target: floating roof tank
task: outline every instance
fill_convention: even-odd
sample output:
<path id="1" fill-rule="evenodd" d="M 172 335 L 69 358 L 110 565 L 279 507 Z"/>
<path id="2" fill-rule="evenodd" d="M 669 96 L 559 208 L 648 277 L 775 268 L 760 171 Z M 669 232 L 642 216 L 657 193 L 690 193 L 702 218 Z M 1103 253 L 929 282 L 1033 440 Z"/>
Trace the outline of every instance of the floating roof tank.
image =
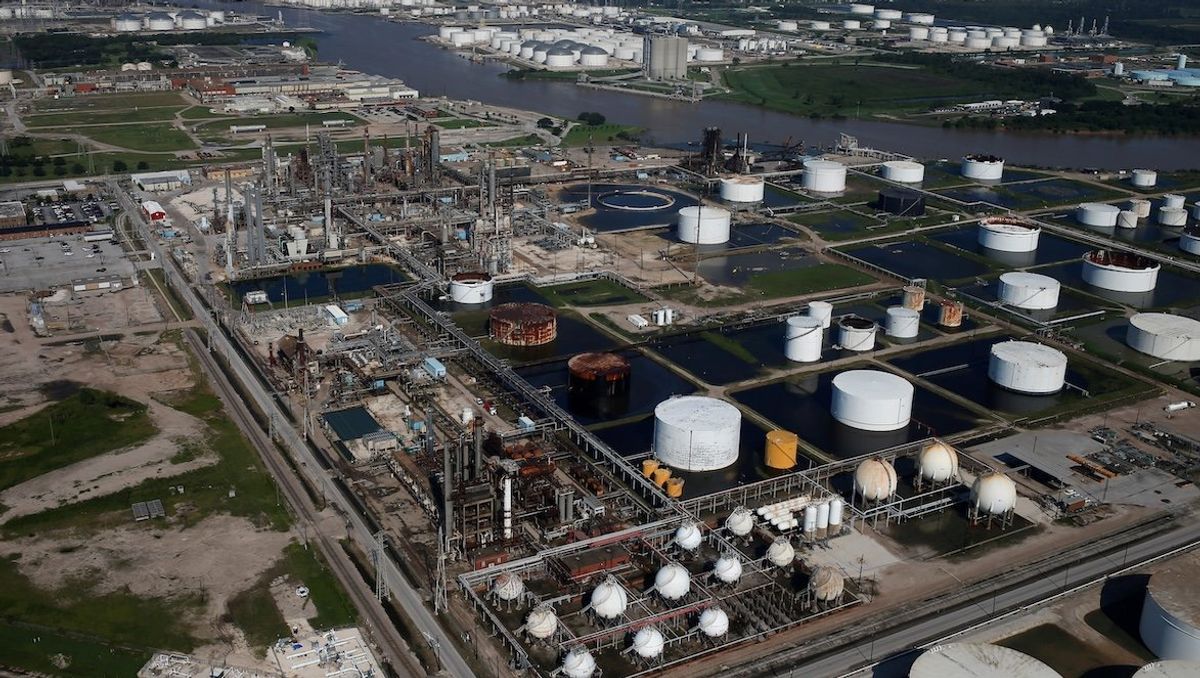
<path id="1" fill-rule="evenodd" d="M 658 657 L 662 652 L 665 645 L 665 641 L 661 632 L 656 628 L 652 626 L 640 628 L 634 636 L 632 643 L 632 650 L 640 657 L 648 659 Z"/>
<path id="2" fill-rule="evenodd" d="M 1083 255 L 1082 277 L 1085 283 L 1100 288 L 1120 292 L 1149 292 L 1155 288 L 1161 265 L 1145 256 L 1117 250 L 1096 250 Z"/>
<path id="3" fill-rule="evenodd" d="M 1035 224 L 1019 217 L 997 216 L 982 219 L 979 223 L 978 242 L 981 246 L 989 249 L 1010 252 L 1029 252 L 1037 250 L 1041 228 Z"/>
<path id="4" fill-rule="evenodd" d="M 972 154 L 964 157 L 961 166 L 961 173 L 966 178 L 987 181 L 998 181 L 1002 179 L 1004 167 L 1004 159 L 998 156 L 982 154 Z"/>
<path id="5" fill-rule="evenodd" d="M 454 275 L 449 282 L 448 289 L 451 300 L 457 303 L 472 304 L 482 304 L 491 300 L 494 292 L 494 285 L 492 276 L 483 272 L 465 272 Z"/>
<path id="6" fill-rule="evenodd" d="M 918 457 L 918 473 L 924 480 L 937 483 L 946 482 L 958 477 L 958 455 L 954 448 L 939 440 L 936 440 L 923 447 Z"/>
<path id="7" fill-rule="evenodd" d="M 736 583 L 742 574 L 743 568 L 739 559 L 734 554 L 725 554 L 716 561 L 714 568 L 714 576 L 719 580 L 725 583 Z"/>
<path id="8" fill-rule="evenodd" d="M 856 491 L 867 501 L 880 501 L 891 497 L 896 491 L 898 484 L 897 474 L 892 464 L 881 458 L 866 459 L 858 465 L 854 475 L 854 483 Z"/>
<path id="9" fill-rule="evenodd" d="M 944 643 L 924 651 L 913 664 L 909 672 L 910 678 L 1063 678 L 1059 674 L 1038 660 L 1023 653 L 1002 646 L 982 643 Z"/>
<path id="10" fill-rule="evenodd" d="M 682 549 L 686 551 L 695 551 L 702 543 L 703 539 L 701 531 L 696 523 L 688 522 L 681 525 L 676 531 L 674 535 L 674 543 Z"/>
<path id="11" fill-rule="evenodd" d="M 844 578 L 832 568 L 827 566 L 819 566 L 813 570 L 807 586 L 818 601 L 830 601 L 837 600 L 844 591 Z"/>
<path id="12" fill-rule="evenodd" d="M 996 515 L 1002 515 L 1014 509 L 1016 504 L 1017 494 L 1015 482 L 1007 476 L 1001 473 L 995 472 L 979 476 L 975 481 L 971 489 L 971 502 L 973 507 L 981 513 Z"/>
<path id="13" fill-rule="evenodd" d="M 713 638 L 722 636 L 729 631 L 729 620 L 728 616 L 721 608 L 715 607 L 711 607 L 704 610 L 701 614 L 699 620 L 699 629 L 708 637 Z"/>
<path id="14" fill-rule="evenodd" d="M 681 564 L 671 562 L 664 566 L 656 573 L 654 588 L 665 600 L 677 600 L 686 596 L 690 590 L 690 574 Z"/>
<path id="15" fill-rule="evenodd" d="M 795 558 L 795 549 L 787 539 L 783 537 L 777 537 L 767 550 L 766 556 L 769 561 L 776 566 L 783 568 L 791 565 Z"/>

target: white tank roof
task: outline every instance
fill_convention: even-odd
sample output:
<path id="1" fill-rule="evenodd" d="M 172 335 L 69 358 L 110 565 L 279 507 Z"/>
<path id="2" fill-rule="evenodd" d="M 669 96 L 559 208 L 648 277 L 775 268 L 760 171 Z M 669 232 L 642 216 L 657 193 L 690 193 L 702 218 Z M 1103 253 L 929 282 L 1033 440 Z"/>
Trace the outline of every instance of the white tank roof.
<path id="1" fill-rule="evenodd" d="M 654 587 L 661 596 L 668 600 L 677 600 L 687 595 L 690 590 L 690 575 L 686 568 L 677 563 L 669 563 L 660 569 L 656 574 Z"/>
<path id="2" fill-rule="evenodd" d="M 1059 674 L 1038 660 L 1021 652 L 997 645 L 981 643 L 949 643 L 932 647 L 921 654 L 910 668 L 909 678 L 1063 678 Z"/>
<path id="3" fill-rule="evenodd" d="M 1153 339 L 1156 350 L 1153 354 L 1159 357 L 1190 360 L 1200 353 L 1200 321 L 1184 316 L 1162 313 L 1141 313 L 1133 315 L 1129 322 L 1131 328 Z M 1133 346 L 1141 350 L 1141 346 Z"/>
<path id="4" fill-rule="evenodd" d="M 693 551 L 701 545 L 703 539 L 702 534 L 698 526 L 694 523 L 689 522 L 680 526 L 676 531 L 674 535 L 674 542 L 681 548 L 687 551 Z"/>
<path id="5" fill-rule="evenodd" d="M 1006 341 L 995 344 L 991 349 L 991 354 L 1003 360 L 1024 365 L 1056 369 L 1066 365 L 1067 359 L 1064 353 L 1054 348 L 1033 342 L 1019 341 Z"/>
<path id="6" fill-rule="evenodd" d="M 557 616 L 553 609 L 548 605 L 540 605 L 529 613 L 526 619 L 525 628 L 527 633 L 531 636 L 538 639 L 545 639 L 551 637 L 557 628 Z"/>
<path id="7" fill-rule="evenodd" d="M 639 656 L 643 658 L 651 658 L 656 657 L 662 653 L 665 644 L 665 640 L 661 632 L 656 628 L 652 626 L 648 626 L 641 629 L 636 633 L 633 639 L 632 646 L 633 651 Z"/>
<path id="8" fill-rule="evenodd" d="M 701 614 L 699 620 L 699 628 L 707 637 L 718 637 L 723 635 L 728 631 L 729 625 L 729 617 L 721 608 L 711 607 L 704 610 Z"/>
<path id="9" fill-rule="evenodd" d="M 714 565 L 714 576 L 719 580 L 726 583 L 734 583 L 739 580 L 743 570 L 740 560 L 735 555 L 727 554 L 719 558 Z"/>
<path id="10" fill-rule="evenodd" d="M 1150 663 L 1144 666 L 1135 673 L 1131 678 L 1195 678 L 1200 675 L 1200 661 L 1176 660 L 1167 660 Z"/>

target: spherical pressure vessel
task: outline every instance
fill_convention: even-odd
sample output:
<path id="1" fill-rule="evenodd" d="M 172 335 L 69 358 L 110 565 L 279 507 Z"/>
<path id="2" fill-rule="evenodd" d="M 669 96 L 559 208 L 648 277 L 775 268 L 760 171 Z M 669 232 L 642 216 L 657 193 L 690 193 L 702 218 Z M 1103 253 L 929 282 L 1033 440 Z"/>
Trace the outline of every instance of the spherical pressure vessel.
<path id="1" fill-rule="evenodd" d="M 680 526 L 676 531 L 674 537 L 675 544 L 685 551 L 694 551 L 702 544 L 703 538 L 701 531 L 696 523 L 688 522 Z"/>
<path id="2" fill-rule="evenodd" d="M 1140 188 L 1151 188 L 1155 186 L 1157 182 L 1157 171 L 1146 169 L 1135 169 L 1132 173 L 1131 182 L 1133 186 Z"/>
<path id="3" fill-rule="evenodd" d="M 1149 216 L 1151 211 L 1152 205 L 1149 200 L 1141 199 L 1132 199 L 1127 202 L 1127 208 L 1135 212 L 1139 218 L 1145 218 Z"/>
<path id="4" fill-rule="evenodd" d="M 815 362 L 820 361 L 823 338 L 823 323 L 821 319 L 808 316 L 792 316 L 787 319 L 786 323 L 785 346 L 785 355 L 789 360 L 797 362 Z"/>
<path id="5" fill-rule="evenodd" d="M 829 525 L 832 530 L 840 527 L 843 521 L 844 501 L 839 498 L 834 498 L 830 503 L 830 510 Z"/>
<path id="6" fill-rule="evenodd" d="M 1031 252 L 1037 249 L 1041 229 L 1036 224 L 1020 218 L 1014 217 L 997 216 L 984 218 L 979 222 L 978 241 L 979 245 L 989 249 L 1008 252 Z"/>
<path id="7" fill-rule="evenodd" d="M 1091 202 L 1078 205 L 1075 215 L 1078 222 L 1083 225 L 1104 228 L 1115 228 L 1120 210 L 1117 206 L 1101 203 Z"/>
<path id="8" fill-rule="evenodd" d="M 1056 279 L 1040 274 L 1015 271 L 1002 274 L 999 279 L 998 298 L 1002 303 L 1019 308 L 1033 310 L 1054 309 L 1058 304 L 1061 285 Z"/>
<path id="9" fill-rule="evenodd" d="M 776 566 L 781 568 L 790 566 L 795 558 L 795 552 L 794 548 L 786 538 L 778 537 L 768 548 L 766 556 L 769 562 Z"/>
<path id="10" fill-rule="evenodd" d="M 1004 165 L 1004 159 L 993 155 L 974 154 L 963 157 L 961 168 L 961 172 L 964 177 L 972 180 L 997 181 L 1002 180 Z"/>
<path id="11" fill-rule="evenodd" d="M 995 515 L 1001 515 L 1015 508 L 1017 497 L 1016 485 L 1012 479 L 1001 473 L 992 473 L 978 476 L 971 489 L 971 499 L 972 505 L 978 512 Z"/>
<path id="12" fill-rule="evenodd" d="M 919 332 L 920 316 L 919 312 L 902 306 L 896 306 L 887 308 L 886 315 L 885 335 L 896 338 L 915 338 Z"/>
<path id="13" fill-rule="evenodd" d="M 628 601 L 628 597 L 624 588 L 615 577 L 609 576 L 594 589 L 590 598 L 590 607 L 597 616 L 603 619 L 614 619 L 624 614 Z"/>
<path id="14" fill-rule="evenodd" d="M 759 177 L 743 176 L 736 176 L 721 179 L 719 193 L 722 200 L 733 203 L 754 203 L 761 202 L 764 197 L 765 185 L 763 179 Z"/>
<path id="15" fill-rule="evenodd" d="M 563 675 L 569 678 L 590 678 L 596 672 L 597 666 L 594 658 L 588 650 L 581 648 L 574 648 L 568 652 L 563 661 L 561 669 Z"/>
<path id="16" fill-rule="evenodd" d="M 868 431 L 892 431 L 906 427 L 910 420 L 915 389 L 907 380 L 891 373 L 877 370 L 851 370 L 836 375 L 832 382 L 831 414 L 837 421 L 851 427 Z"/>
<path id="17" fill-rule="evenodd" d="M 718 399 L 700 396 L 681 396 L 662 402 L 655 409 L 654 456 L 663 463 L 674 468 L 690 471 L 706 471 L 724 468 L 734 463 L 738 457 L 741 426 L 741 413 L 736 407 Z"/>
<path id="18" fill-rule="evenodd" d="M 1067 359 L 1061 351 L 1038 343 L 1021 341 L 1004 341 L 991 346 L 988 374 L 990 380 L 1008 390 L 1031 395 L 1042 395 L 1056 393 L 1064 387 Z"/>
<path id="19" fill-rule="evenodd" d="M 708 637 L 713 638 L 723 636 L 729 630 L 729 619 L 726 613 L 722 609 L 715 607 L 711 607 L 704 610 L 701 614 L 699 620 L 699 630 Z"/>
<path id="20" fill-rule="evenodd" d="M 923 165 L 919 163 L 911 161 L 888 161 L 881 165 L 881 175 L 884 179 L 900 183 L 917 184 L 922 182 L 924 178 L 925 169 Z"/>
<path id="21" fill-rule="evenodd" d="M 890 497 L 894 494 L 898 486 L 898 478 L 895 470 L 891 463 L 879 458 L 866 459 L 859 464 L 855 471 L 854 480 L 855 491 L 867 501 L 881 501 Z"/>
<path id="22" fill-rule="evenodd" d="M 958 456 L 954 448 L 940 441 L 934 441 L 922 449 L 918 457 L 918 473 L 923 480 L 936 483 L 946 482 L 958 477 Z"/>
<path id="23" fill-rule="evenodd" d="M 721 244 L 727 242 L 730 237 L 731 216 L 729 211 L 721 208 L 701 205 L 683 207 L 679 212 L 678 219 L 678 236 L 682 242 L 697 244 Z"/>
<path id="24" fill-rule="evenodd" d="M 743 537 L 750 533 L 753 527 L 753 518 L 751 512 L 744 507 L 737 507 L 726 520 L 725 526 L 734 536 Z"/>
<path id="25" fill-rule="evenodd" d="M 506 572 L 499 575 L 493 583 L 492 590 L 494 595 L 501 600 L 506 601 L 512 601 L 517 599 L 524 593 L 525 589 L 523 582 L 519 576 L 513 573 Z"/>
<path id="26" fill-rule="evenodd" d="M 846 185 L 846 166 L 837 162 L 813 159 L 803 162 L 804 169 L 802 179 L 802 185 L 804 189 L 812 192 L 829 194 L 844 192 Z"/>
<path id="27" fill-rule="evenodd" d="M 743 570 L 740 560 L 734 554 L 725 554 L 718 559 L 714 566 L 714 575 L 719 581 L 732 584 L 737 582 L 741 577 Z"/>
<path id="28" fill-rule="evenodd" d="M 530 636 L 536 639 L 543 640 L 551 637 L 557 629 L 558 618 L 553 608 L 548 605 L 539 605 L 526 617 L 525 630 Z"/>
<path id="29" fill-rule="evenodd" d="M 815 318 L 821 321 L 822 327 L 827 329 L 831 326 L 833 305 L 828 302 L 820 301 L 809 302 L 807 312 L 809 317 Z"/>
<path id="30" fill-rule="evenodd" d="M 856 316 L 847 316 L 839 319 L 839 337 L 838 342 L 844 349 L 857 352 L 865 352 L 875 349 L 875 340 L 878 327 L 873 321 Z"/>
<path id="31" fill-rule="evenodd" d="M 1155 288 L 1160 267 L 1158 263 L 1146 257 L 1128 252 L 1113 250 L 1096 250 L 1083 255 L 1082 277 L 1085 283 L 1099 288 L 1121 292 L 1149 292 Z"/>
<path id="32" fill-rule="evenodd" d="M 1126 335 L 1126 342 L 1131 348 L 1151 356 L 1165 360 L 1193 361 L 1200 360 L 1200 322 L 1189 317 L 1160 313 L 1140 313 L 1133 316 L 1130 320 Z"/>
<path id="33" fill-rule="evenodd" d="M 798 439 L 797 433 L 779 429 L 770 431 L 766 435 L 765 463 L 767 467 L 780 470 L 793 468 L 797 461 Z"/>
<path id="34" fill-rule="evenodd" d="M 654 588 L 665 600 L 678 600 L 687 595 L 690 590 L 690 575 L 685 567 L 677 563 L 669 563 L 657 571 Z"/>
<path id="35" fill-rule="evenodd" d="M 827 602 L 839 599 L 844 590 L 844 578 L 832 568 L 827 566 L 819 566 L 814 569 L 808 583 L 808 587 L 818 601 Z"/>
<path id="36" fill-rule="evenodd" d="M 640 657 L 648 659 L 658 657 L 662 652 L 665 645 L 665 641 L 661 632 L 656 628 L 652 626 L 647 626 L 638 630 L 633 639 L 632 644 L 633 651 Z"/>

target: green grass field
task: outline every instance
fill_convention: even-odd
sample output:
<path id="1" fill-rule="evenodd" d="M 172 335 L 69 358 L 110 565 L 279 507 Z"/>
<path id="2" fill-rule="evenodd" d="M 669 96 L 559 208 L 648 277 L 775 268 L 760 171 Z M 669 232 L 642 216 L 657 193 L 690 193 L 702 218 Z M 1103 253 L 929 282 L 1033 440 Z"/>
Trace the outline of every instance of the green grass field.
<path id="1" fill-rule="evenodd" d="M 534 146 L 542 143 L 541 138 L 534 134 L 530 134 L 499 141 L 491 142 L 484 142 L 479 145 L 489 147 L 511 147 Z"/>
<path id="2" fill-rule="evenodd" d="M 8 488 L 35 477 L 80 461 L 145 441 L 157 431 L 143 404 L 114 394 L 85 388 L 71 396 L 21 420 L 0 428 L 0 489 Z"/>
<path id="3" fill-rule="evenodd" d="M 556 307 L 575 306 L 581 307 L 613 305 L 646 302 L 647 298 L 635 291 L 607 279 L 597 279 L 585 281 L 537 288 L 538 292 L 544 296 Z"/>
<path id="4" fill-rule="evenodd" d="M 172 106 L 182 106 L 187 103 L 178 92 L 149 92 L 147 93 L 129 93 L 86 95 L 60 98 L 45 98 L 37 100 L 34 105 L 37 112 L 44 113 L 59 111 L 80 111 L 89 110 L 94 111 L 107 110 L 122 111 L 137 107 Z"/>
<path id="5" fill-rule="evenodd" d="M 625 140 L 620 136 L 635 137 L 642 129 L 635 126 L 612 124 L 606 124 L 594 126 L 580 124 L 572 128 L 562 139 L 563 146 L 584 146 L 588 144 L 590 138 L 593 143 L 600 143 L 604 144 L 619 143 Z"/>
<path id="6" fill-rule="evenodd" d="M 116 146 L 134 151 L 161 152 L 188 150 L 196 147 L 188 135 L 166 123 L 151 123 L 139 125 L 112 125 L 108 126 L 64 128 L 62 132 L 79 134 L 100 143 Z"/>
<path id="7" fill-rule="evenodd" d="M 436 121 L 436 125 L 446 130 L 457 129 L 469 129 L 495 126 L 490 123 L 478 120 L 466 118 L 456 118 L 452 119 Z"/>
<path id="8" fill-rule="evenodd" d="M 935 105 L 978 99 L 989 95 L 989 86 L 968 80 L 930 72 L 920 68 L 859 65 L 828 64 L 809 66 L 791 64 L 726 69 L 723 75 L 725 83 L 732 91 L 723 98 L 799 114 L 846 115 L 923 111 Z"/>
<path id="9" fill-rule="evenodd" d="M 127 110 L 95 111 L 79 111 L 33 115 L 24 117 L 25 124 L 31 128 L 59 127 L 75 125 L 97 125 L 162 121 L 171 120 L 177 112 L 185 109 L 181 106 L 157 106 L 151 107 L 131 108 Z"/>
<path id="10" fill-rule="evenodd" d="M 687 285 L 657 290 L 663 297 L 703 307 L 719 307 L 759 300 L 767 300 L 846 288 L 872 283 L 876 280 L 868 274 L 840 264 L 822 263 L 807 267 L 754 274 L 738 291 L 707 299 L 700 296 L 695 288 Z"/>
<path id="11" fill-rule="evenodd" d="M 43 628 L 0 621 L 0 662 L 7 666 L 14 666 L 43 675 L 88 678 L 95 676 L 134 676 L 150 657 L 151 652 L 110 645 L 103 641 L 79 634 L 66 633 Z"/>

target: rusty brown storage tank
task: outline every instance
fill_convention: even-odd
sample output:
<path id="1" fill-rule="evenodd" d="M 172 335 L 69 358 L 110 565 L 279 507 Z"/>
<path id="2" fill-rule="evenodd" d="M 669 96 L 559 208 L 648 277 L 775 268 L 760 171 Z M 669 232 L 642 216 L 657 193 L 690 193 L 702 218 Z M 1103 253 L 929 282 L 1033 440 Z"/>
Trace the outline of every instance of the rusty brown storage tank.
<path id="1" fill-rule="evenodd" d="M 925 303 L 926 291 L 923 287 L 916 285 L 907 285 L 903 287 L 903 295 L 902 306 L 910 309 L 919 311 L 923 310 Z"/>
<path id="2" fill-rule="evenodd" d="M 595 352 L 576 355 L 568 361 L 568 406 L 574 414 L 605 420 L 610 420 L 623 416 L 628 412 L 631 386 L 631 366 L 628 359 L 616 353 Z"/>
<path id="3" fill-rule="evenodd" d="M 939 318 L 938 322 L 942 327 L 953 328 L 960 327 L 963 319 L 963 303 L 959 301 L 944 300 L 940 303 Z"/>
<path id="4" fill-rule="evenodd" d="M 489 335 L 492 340 L 502 344 L 513 346 L 541 346 L 554 341 L 557 335 L 557 323 L 555 311 L 551 308 L 542 304 L 532 303 L 504 303 L 492 309 L 489 319 Z"/>

